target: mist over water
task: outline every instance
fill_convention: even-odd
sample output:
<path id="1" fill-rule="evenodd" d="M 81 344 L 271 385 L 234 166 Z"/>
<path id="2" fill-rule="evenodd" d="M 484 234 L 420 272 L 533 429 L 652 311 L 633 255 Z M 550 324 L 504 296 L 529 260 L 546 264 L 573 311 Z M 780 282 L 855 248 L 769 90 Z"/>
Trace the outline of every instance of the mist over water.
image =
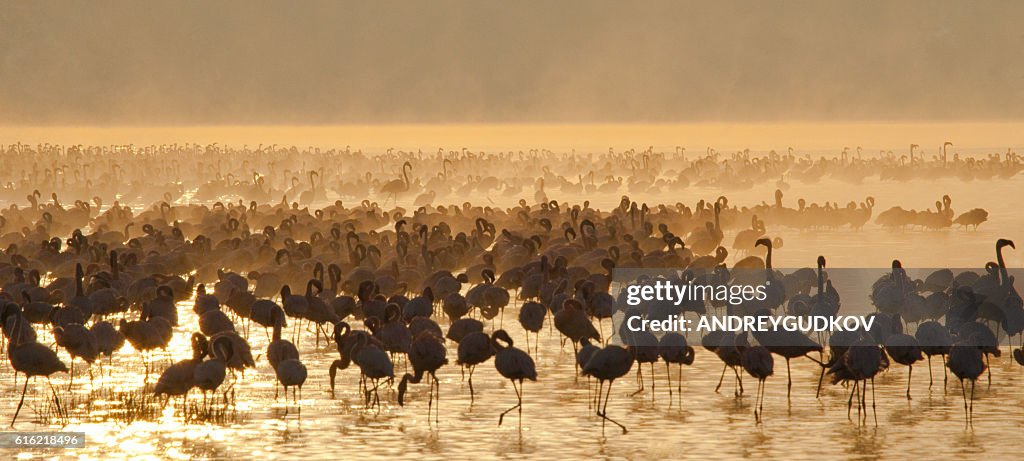
<path id="1" fill-rule="evenodd" d="M 55 269 L 42 275 L 65 289 L 76 260 L 104 271 L 106 248 L 78 255 L 67 221 L 134 258 L 124 277 L 143 280 L 176 241 L 164 212 L 204 219 L 174 222 L 172 227 L 194 240 L 174 249 L 205 263 L 184 268 L 181 278 L 211 274 L 222 267 L 251 276 L 252 292 L 291 276 L 273 252 L 286 247 L 297 255 L 316 226 L 324 226 L 313 255 L 296 257 L 307 266 L 316 258 L 337 262 L 348 276 L 374 264 L 338 250 L 332 256 L 326 223 L 343 221 L 398 269 L 434 270 L 442 251 L 455 251 L 451 234 L 439 241 L 413 236 L 400 257 L 391 215 L 397 208 L 410 220 L 407 230 L 446 220 L 472 234 L 455 207 L 476 206 L 479 217 L 508 212 L 497 228 L 586 248 L 582 223 L 572 241 L 558 230 L 576 217 L 542 207 L 588 204 L 606 243 L 628 232 L 646 241 L 638 260 L 623 249 L 621 268 L 664 250 L 655 226 L 646 234 L 620 206 L 623 196 L 658 213 L 692 248 L 723 198 L 742 222 L 730 222 L 716 243 L 698 256 L 731 251 L 721 262 L 731 269 L 747 257 L 764 255 L 734 242 L 756 207 L 770 223 L 760 233 L 777 240 L 772 254 L 774 268 L 813 268 L 824 255 L 847 315 L 865 315 L 876 311 L 869 285 L 889 272 L 895 258 L 915 279 L 937 268 L 982 269 L 1002 237 L 1018 242 L 1002 251 L 1011 276 L 1024 268 L 1024 2 L 602 1 L 7 2 L 0 8 L 0 238 L 20 244 L 26 263 Z M 630 428 L 622 435 L 611 423 L 603 432 L 588 378 L 577 375 L 571 344 L 553 327 L 550 311 L 538 336 L 526 331 L 517 320 L 523 302 L 510 290 L 512 302 L 484 331 L 507 330 L 519 348 L 534 348 L 539 379 L 523 386 L 522 431 L 515 411 L 499 427 L 497 415 L 515 403 L 516 389 L 483 362 L 473 375 L 474 399 L 455 360 L 457 343 L 446 341 L 448 364 L 439 369 L 439 425 L 428 414 L 426 384 L 410 385 L 404 406 L 397 404 L 397 382 L 381 386 L 381 409 L 366 407 L 357 365 L 340 372 L 333 392 L 327 374 L 339 347 L 290 313 L 283 336 L 295 341 L 309 377 L 295 400 L 279 393 L 266 353 L 271 333 L 250 322 L 246 331 L 257 366 L 228 379 L 231 404 L 213 395 L 208 413 L 195 414 L 201 398 L 194 390 L 186 406 L 153 397 L 155 380 L 171 363 L 191 355 L 190 335 L 200 327 L 193 297 L 177 303 L 180 318 L 165 349 L 144 356 L 129 344 L 88 368 L 78 359 L 73 385 L 59 372 L 51 381 L 16 376 L 6 346 L 0 354 L 0 418 L 13 415 L 22 389 L 29 389 L 16 426 L 19 430 L 86 431 L 86 449 L 18 451 L 19 459 L 695 459 L 784 458 L 793 460 L 1015 458 L 1024 424 L 1024 373 L 996 325 L 1002 357 L 990 357 L 991 386 L 984 375 L 977 381 L 972 427 L 966 426 L 961 385 L 953 376 L 945 383 L 945 357 L 895 364 L 875 376 L 865 415 L 848 413 L 851 385 L 828 385 L 815 397 L 821 367 L 805 357 L 792 360 L 793 398 L 786 399 L 786 363 L 776 356 L 760 422 L 753 416 L 756 382 L 740 368 L 746 393 L 739 395 L 717 354 L 700 346 L 701 334 L 690 335 L 696 350 L 693 366 L 634 364 L 630 373 L 615 381 L 607 413 Z M 975 227 L 879 224 L 878 215 L 894 206 L 940 219 L 983 208 L 987 220 Z M 229 212 L 208 209 L 259 196 L 252 223 L 232 230 Z M 236 244 L 221 261 L 194 249 L 198 234 L 214 235 L 217 252 Z M 13 274 L 15 248 L 1 246 L 0 277 L 5 289 Z M 138 250 L 111 234 L 131 219 Z M 53 326 L 37 324 L 40 344 L 55 345 Z M 450 269 L 454 275 L 479 266 L 476 254 Z M 867 210 L 871 219 L 857 227 L 843 213 Z M 594 321 L 606 339 L 614 328 L 611 319 Z M 135 218 L 111 212 L 114 203 L 130 208 Z M 410 369 L 405 358 L 395 360 L 397 376 Z M 373 276 L 383 280 L 390 264 L 379 263 Z M 67 346 L 55 347 L 61 360 L 70 364 Z M 808 210 L 828 209 L 815 225 Z M 137 302 L 124 314 L 143 319 Z M 639 366 L 647 383 L 636 392 Z M 279 286 L 259 297 L 276 300 Z M 941 153 L 949 141 L 950 168 Z M 434 315 L 445 332 L 450 320 Z"/>
<path id="2" fill-rule="evenodd" d="M 879 153 L 892 151 L 898 155 L 906 155 L 909 144 L 919 144 L 918 153 L 930 158 L 941 153 L 943 141 L 955 143 L 952 151 L 974 156 L 1024 149 L 1024 122 L 916 122 L 868 121 L 864 122 L 655 123 L 590 123 L 416 124 L 287 125 L 198 125 L 104 126 L 91 124 L 50 126 L 44 125 L 0 125 L 0 139 L 8 145 L 17 142 L 31 144 L 46 143 L 100 145 L 218 144 L 237 148 L 275 145 L 362 150 L 369 152 L 382 152 L 389 149 L 429 153 L 467 149 L 491 152 L 549 150 L 559 153 L 602 153 L 612 149 L 616 151 L 643 151 L 652 147 L 657 151 L 671 152 L 682 146 L 691 157 L 702 155 L 709 147 L 725 153 L 748 149 L 760 154 L 773 150 L 785 154 L 792 147 L 796 154 L 830 158 L 838 156 L 844 148 L 854 153 L 859 146 L 865 158 L 877 157 Z"/>
<path id="3" fill-rule="evenodd" d="M 951 2 L 909 1 L 825 2 L 805 1 L 729 2 L 655 1 L 638 4 L 604 1 L 517 2 L 444 0 L 430 3 L 392 1 L 229 2 L 14 2 L 0 12 L 0 120 L 22 124 L 215 124 L 593 122 L 928 120 L 1016 119 L 1024 102 L 1024 64 L 1017 55 L 1024 43 L 1019 27 L 1024 5 L 1011 1 Z"/>

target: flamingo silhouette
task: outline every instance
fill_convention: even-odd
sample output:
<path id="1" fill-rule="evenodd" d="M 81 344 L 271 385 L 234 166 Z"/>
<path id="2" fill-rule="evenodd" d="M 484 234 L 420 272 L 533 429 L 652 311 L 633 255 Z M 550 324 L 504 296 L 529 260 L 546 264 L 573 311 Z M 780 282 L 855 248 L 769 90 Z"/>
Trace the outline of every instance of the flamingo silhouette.
<path id="1" fill-rule="evenodd" d="M 537 381 L 537 373 L 533 359 L 525 352 L 515 347 L 511 338 L 506 331 L 499 329 L 492 333 L 491 338 L 492 345 L 496 351 L 495 356 L 495 367 L 501 376 L 511 381 L 518 400 L 517 404 L 501 413 L 499 417 L 498 426 L 502 424 L 504 416 L 511 411 L 518 409 L 520 429 L 522 420 L 523 384 L 524 380 Z"/>

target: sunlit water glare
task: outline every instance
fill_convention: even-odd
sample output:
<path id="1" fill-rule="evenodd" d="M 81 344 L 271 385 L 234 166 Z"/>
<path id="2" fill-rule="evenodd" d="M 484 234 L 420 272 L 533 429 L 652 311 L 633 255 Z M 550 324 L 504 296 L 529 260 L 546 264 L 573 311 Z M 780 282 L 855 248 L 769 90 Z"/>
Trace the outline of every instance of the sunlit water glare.
<path id="1" fill-rule="evenodd" d="M 913 400 L 905 399 L 906 367 L 895 365 L 876 379 L 877 418 L 847 417 L 847 388 L 827 385 L 820 398 L 814 396 L 820 367 L 806 359 L 793 360 L 793 397 L 787 401 L 784 361 L 776 359 L 776 375 L 768 379 L 763 423 L 755 423 L 752 405 L 755 380 L 745 380 L 747 394 L 736 399 L 728 375 L 720 393 L 714 393 L 722 362 L 699 346 L 695 364 L 682 370 L 682 394 L 669 398 L 664 363 L 655 364 L 656 386 L 652 393 L 649 367 L 643 370 L 649 389 L 635 396 L 634 373 L 615 383 L 607 413 L 630 428 L 625 436 L 610 424 L 602 435 L 601 421 L 588 406 L 588 381 L 575 377 L 571 346 L 561 347 L 558 334 L 542 333 L 537 365 L 540 381 L 526 383 L 521 431 L 515 413 L 499 428 L 498 414 L 516 402 L 512 386 L 495 372 L 492 361 L 480 366 L 474 375 L 475 403 L 455 363 L 456 343 L 447 343 L 450 364 L 440 370 L 440 425 L 427 422 L 427 384 L 411 385 L 405 408 L 397 405 L 393 387 L 383 390 L 381 411 L 364 408 L 357 367 L 341 372 L 336 393 L 330 393 L 327 370 L 337 351 L 303 325 L 299 347 L 310 374 L 297 403 L 275 396 L 275 379 L 265 357 L 268 336 L 256 325 L 248 334 L 258 366 L 233 382 L 234 402 L 206 421 L 185 421 L 180 401 L 148 403 L 151 416 L 124 423 L 124 395 L 144 393 L 147 388 L 142 356 L 126 345 L 111 361 L 92 366 L 93 380 L 80 361 L 71 394 L 66 374 L 52 379 L 63 402 L 75 405 L 65 426 L 54 418 L 45 381 L 37 378 L 31 386 L 16 429 L 82 431 L 87 434 L 86 449 L 20 452 L 18 458 L 139 459 L 337 459 L 342 457 L 448 459 L 491 458 L 732 459 L 736 458 L 839 459 L 1007 459 L 1019 457 L 1018 442 L 1024 421 L 1024 369 L 1013 362 L 1008 351 L 992 362 L 992 385 L 982 378 L 977 385 L 974 430 L 965 430 L 961 389 L 955 379 L 943 386 L 941 364 L 933 362 L 936 384 L 929 388 L 926 366 L 919 364 L 913 376 Z M 827 255 L 831 267 L 887 267 L 894 257 L 909 267 L 979 267 L 994 258 L 994 241 L 1002 237 L 1024 242 L 1024 217 L 1019 204 L 1024 178 L 986 182 L 932 181 L 844 183 L 827 179 L 811 186 L 794 181 L 786 194 L 787 207 L 803 196 L 810 202 L 859 202 L 869 195 L 876 197 L 875 215 L 893 205 L 924 210 L 945 193 L 951 195 L 956 212 L 982 206 L 990 212 L 989 220 L 977 232 L 960 229 L 887 231 L 871 223 L 863 231 L 839 230 L 802 231 L 770 227 L 767 234 L 784 238 L 785 245 L 774 254 L 776 268 L 813 266 L 816 255 Z M 155 353 L 148 387 L 171 361 L 190 357 L 189 336 L 197 325 L 190 301 L 180 304 L 181 322 L 166 353 Z M 652 204 L 714 200 L 721 190 L 693 187 L 634 199 Z M 5 357 L 0 365 L 1 415 L 12 416 L 21 389 Z M 771 183 L 727 194 L 731 203 L 740 206 L 772 201 L 775 187 Z M 519 347 L 525 348 L 525 333 L 516 320 L 517 308 L 511 306 L 497 324 L 509 330 Z M 564 197 L 551 190 L 550 198 L 573 201 L 591 200 L 593 207 L 607 210 L 617 205 L 621 195 Z M 1006 251 L 1008 266 L 1024 267 L 1024 250 Z M 864 302 L 868 293 L 843 293 L 844 303 Z M 479 196 L 501 205 L 512 205 L 513 199 Z M 193 391 L 189 404 L 201 403 L 202 396 Z M 47 331 L 40 341 L 53 343 Z M 411 208 L 411 197 L 398 203 Z M 292 335 L 294 321 L 284 333 Z"/>

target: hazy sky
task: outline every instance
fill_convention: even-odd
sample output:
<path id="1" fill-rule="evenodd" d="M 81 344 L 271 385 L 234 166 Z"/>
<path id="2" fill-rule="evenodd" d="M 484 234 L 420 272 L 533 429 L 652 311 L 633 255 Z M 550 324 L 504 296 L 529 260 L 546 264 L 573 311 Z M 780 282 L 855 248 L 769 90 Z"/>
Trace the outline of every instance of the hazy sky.
<path id="1" fill-rule="evenodd" d="M 0 122 L 24 124 L 179 124 L 465 122 L 607 122 L 1021 119 L 1024 97 L 1024 1 L 745 2 L 433 1 L 169 2 L 4 2 L 0 9 Z"/>

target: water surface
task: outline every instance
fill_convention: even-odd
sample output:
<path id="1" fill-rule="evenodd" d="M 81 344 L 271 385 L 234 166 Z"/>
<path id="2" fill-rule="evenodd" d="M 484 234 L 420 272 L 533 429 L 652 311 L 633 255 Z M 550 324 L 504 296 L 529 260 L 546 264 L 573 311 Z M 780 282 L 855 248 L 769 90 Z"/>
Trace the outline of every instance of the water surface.
<path id="1" fill-rule="evenodd" d="M 144 393 L 157 377 L 146 378 L 141 356 L 126 345 L 109 363 L 93 366 L 91 383 L 80 362 L 71 394 L 66 374 L 52 379 L 63 401 L 72 405 L 66 425 L 54 417 L 45 380 L 34 380 L 16 429 L 82 431 L 89 435 L 85 450 L 21 452 L 17 458 L 142 459 L 266 459 L 407 458 L 440 459 L 491 458 L 718 459 L 784 457 L 788 459 L 919 459 L 1016 458 L 1024 417 L 1024 369 L 1012 362 L 1007 351 L 992 363 L 992 385 L 981 379 L 976 389 L 974 430 L 965 429 L 961 388 L 955 380 L 943 385 L 941 364 L 933 362 L 936 384 L 930 387 L 927 367 L 918 365 L 913 376 L 913 400 L 904 397 L 908 369 L 895 365 L 876 379 L 877 418 L 847 417 L 848 388 L 827 385 L 820 398 L 814 396 L 819 367 L 805 358 L 792 362 L 793 396 L 787 400 L 784 361 L 776 359 L 776 375 L 767 380 L 764 421 L 755 423 L 752 406 L 755 381 L 745 379 L 746 395 L 737 398 L 728 375 L 720 393 L 713 392 L 722 364 L 713 354 L 699 348 L 695 364 L 682 370 L 682 393 L 669 398 L 664 363 L 656 364 L 653 392 L 649 368 L 643 369 L 648 389 L 636 395 L 635 374 L 614 383 L 607 413 L 630 428 L 625 436 L 610 424 L 603 433 L 600 420 L 588 406 L 588 382 L 575 376 L 571 347 L 562 347 L 557 334 L 542 333 L 537 365 L 540 380 L 525 384 L 521 430 L 515 413 L 499 428 L 498 414 L 516 402 L 512 386 L 497 374 L 491 361 L 479 367 L 474 375 L 475 403 L 454 361 L 456 344 L 448 343 L 450 364 L 440 371 L 440 425 L 427 421 L 427 385 L 412 386 L 405 408 L 397 406 L 394 389 L 385 388 L 381 410 L 364 408 L 355 367 L 341 373 L 333 396 L 327 381 L 327 366 L 338 356 L 333 344 L 316 346 L 313 330 L 300 329 L 302 358 L 310 373 L 298 403 L 275 396 L 275 379 L 264 356 L 267 335 L 257 327 L 248 334 L 259 366 L 234 382 L 235 403 L 211 418 L 185 421 L 180 402 L 148 404 L 149 416 L 134 420 L 123 415 L 126 395 Z M 774 254 L 776 267 L 812 267 L 817 255 L 827 256 L 830 267 L 886 267 L 896 257 L 908 267 L 978 267 L 993 259 L 996 238 L 1011 238 L 1024 245 L 1024 217 L 1019 206 L 1024 177 L 981 183 L 955 180 L 895 182 L 868 181 L 858 186 L 827 179 L 812 185 L 793 182 L 786 194 L 787 207 L 803 196 L 810 202 L 860 202 L 869 194 L 877 199 L 875 214 L 894 205 L 925 210 L 944 194 L 950 194 L 957 213 L 979 206 L 990 211 L 989 221 L 973 232 L 962 229 L 887 231 L 871 223 L 862 230 L 802 231 L 770 227 L 769 235 L 782 237 L 786 244 Z M 188 301 L 180 309 L 182 321 L 166 354 L 156 354 L 156 369 L 189 356 L 189 336 L 197 323 Z M 722 195 L 717 189 L 693 187 L 633 198 L 650 203 L 689 203 Z M 12 416 L 20 391 L 5 356 L 0 365 L 0 414 Z M 728 193 L 732 205 L 750 205 L 773 201 L 774 184 Z M 621 195 L 564 197 L 549 191 L 553 199 L 577 201 L 588 198 L 596 208 L 609 209 L 617 205 Z M 526 336 L 515 320 L 517 309 L 510 306 L 499 325 L 509 330 L 519 347 L 525 347 Z M 864 145 L 894 145 L 898 136 L 885 130 Z M 1008 266 L 1024 267 L 1024 250 L 1007 249 Z M 988 143 L 978 134 L 973 147 L 1005 149 L 1011 138 Z M 863 302 L 868 293 L 843 293 L 845 303 Z M 36 132 L 21 128 L 5 128 L 1 133 L 23 134 L 28 142 Z M 199 133 L 167 129 L 159 133 L 167 139 Z M 858 141 L 832 138 L 831 147 Z M 512 199 L 490 197 L 500 205 L 511 205 Z M 808 144 L 822 149 L 825 143 L 809 137 Z M 980 133 L 1006 133 L 1004 125 Z M 192 393 L 190 406 L 202 402 L 202 396 Z M 932 132 L 938 146 L 943 139 L 938 128 Z M 77 132 L 69 130 L 60 141 L 72 140 Z M 728 131 L 713 135 L 727 140 Z"/>

